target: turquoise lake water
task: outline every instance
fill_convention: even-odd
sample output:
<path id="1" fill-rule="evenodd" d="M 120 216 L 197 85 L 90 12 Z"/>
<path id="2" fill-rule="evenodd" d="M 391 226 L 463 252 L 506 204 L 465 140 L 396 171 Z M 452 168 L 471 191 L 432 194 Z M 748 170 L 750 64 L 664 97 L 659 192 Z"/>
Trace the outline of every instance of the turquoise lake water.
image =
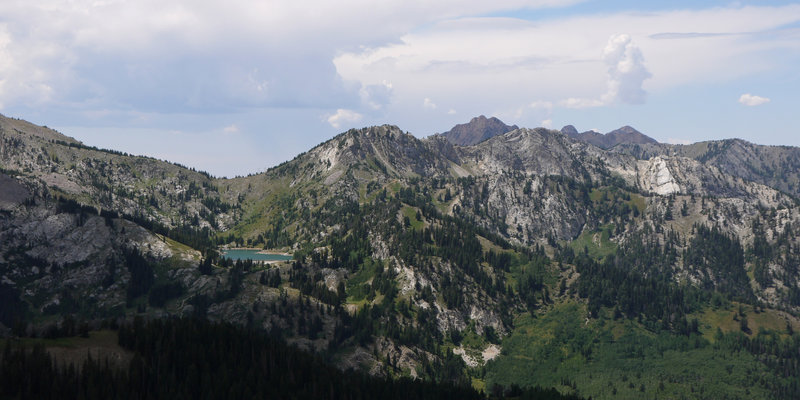
<path id="1" fill-rule="evenodd" d="M 259 254 L 258 251 L 260 250 L 226 250 L 222 252 L 222 256 L 229 259 L 234 260 L 241 260 L 268 261 L 282 261 L 291 260 L 293 257 L 279 254 Z"/>

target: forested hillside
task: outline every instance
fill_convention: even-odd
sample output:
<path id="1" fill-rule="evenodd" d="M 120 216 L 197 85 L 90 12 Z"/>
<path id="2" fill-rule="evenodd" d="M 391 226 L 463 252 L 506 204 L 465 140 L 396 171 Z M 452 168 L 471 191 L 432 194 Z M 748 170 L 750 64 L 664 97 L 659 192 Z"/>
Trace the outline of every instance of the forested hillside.
<path id="1" fill-rule="evenodd" d="M 80 364 L 71 363 L 67 365 L 47 352 L 44 341 L 29 346 L 6 339 L 0 363 L 0 395 L 11 398 L 90 399 L 155 398 L 187 399 L 252 398 L 310 399 L 484 399 L 484 395 L 467 386 L 454 383 L 434 383 L 408 379 L 391 379 L 372 377 L 360 372 L 339 370 L 325 363 L 319 358 L 290 346 L 261 331 L 247 330 L 227 324 L 212 324 L 199 320 L 155 320 L 147 322 L 137 319 L 118 328 L 119 346 L 133 355 L 127 367 L 121 368 L 90 356 Z M 506 393 L 517 397 L 543 399 L 567 399 L 554 391 L 533 389 L 525 391 L 498 390 L 501 399 Z"/>

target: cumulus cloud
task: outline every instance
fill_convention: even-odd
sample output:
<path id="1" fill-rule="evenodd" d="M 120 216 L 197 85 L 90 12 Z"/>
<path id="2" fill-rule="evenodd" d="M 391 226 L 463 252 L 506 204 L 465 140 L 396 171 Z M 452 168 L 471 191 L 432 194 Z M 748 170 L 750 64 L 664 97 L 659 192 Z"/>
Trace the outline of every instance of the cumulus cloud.
<path id="1" fill-rule="evenodd" d="M 599 99 L 593 98 L 579 98 L 573 97 L 562 100 L 558 103 L 565 108 L 578 109 L 604 106 L 620 102 L 631 104 L 644 104 L 646 93 L 642 86 L 644 81 L 652 76 L 644 64 L 644 58 L 640 49 L 634 44 L 630 35 L 626 34 L 615 34 L 610 36 L 603 51 L 602 59 L 607 67 L 607 90 Z"/>
<path id="2" fill-rule="evenodd" d="M 552 128 L 553 124 L 553 123 L 552 119 L 546 119 L 542 121 L 541 122 L 541 126 L 549 129 Z"/>
<path id="3" fill-rule="evenodd" d="M 767 103 L 771 101 L 771 99 L 764 97 L 758 96 L 747 93 L 741 95 L 738 101 L 742 104 L 748 106 L 758 106 Z"/>
<path id="4" fill-rule="evenodd" d="M 631 37 L 627 34 L 615 34 L 610 37 L 603 53 L 603 60 L 608 67 L 608 91 L 603 97 L 603 102 L 610 103 L 618 101 L 631 104 L 641 104 L 645 102 L 646 93 L 642 87 L 643 82 L 652 76 L 645 66 L 641 50 L 633 42 Z"/>
<path id="5" fill-rule="evenodd" d="M 343 125 L 360 121 L 364 116 L 352 110 L 346 109 L 337 109 L 336 113 L 328 116 L 327 121 L 331 126 L 337 129 L 341 128 Z"/>
<path id="6" fill-rule="evenodd" d="M 437 107 L 437 105 L 431 99 L 426 97 L 423 101 L 423 107 L 429 109 L 436 109 Z"/>

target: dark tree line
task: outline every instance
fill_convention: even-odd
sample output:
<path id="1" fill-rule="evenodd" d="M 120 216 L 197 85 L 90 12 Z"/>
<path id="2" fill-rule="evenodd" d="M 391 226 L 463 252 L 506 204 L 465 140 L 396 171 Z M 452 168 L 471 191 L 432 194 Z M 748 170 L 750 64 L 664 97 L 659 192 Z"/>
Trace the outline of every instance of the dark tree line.
<path id="1" fill-rule="evenodd" d="M 706 289 L 715 289 L 732 297 L 744 301 L 752 301 L 755 297 L 750 286 L 750 280 L 746 273 L 744 251 L 738 239 L 724 233 L 716 226 L 710 228 L 703 225 L 694 225 L 695 235 L 683 255 L 684 266 L 688 269 L 698 270 L 704 276 L 703 284 Z"/>
<path id="2" fill-rule="evenodd" d="M 146 322 L 136 319 L 133 324 L 119 327 L 119 344 L 135 354 L 127 367 L 118 367 L 90 357 L 81 365 L 59 366 L 41 345 L 28 349 L 7 340 L 0 363 L 0 396 L 12 398 L 92 399 L 163 398 L 178 399 L 259 398 L 308 399 L 480 399 L 485 397 L 468 386 L 415 380 L 378 378 L 355 372 L 343 372 L 327 364 L 318 357 L 293 348 L 265 333 L 240 328 L 225 324 L 214 324 L 199 320 L 155 320 Z"/>
<path id="3" fill-rule="evenodd" d="M 663 328 L 687 335 L 696 332 L 697 322 L 687 320 L 686 315 L 696 310 L 708 300 L 709 296 L 706 292 L 688 285 L 679 285 L 673 281 L 672 265 L 675 257 L 675 236 L 664 245 L 653 239 L 641 236 L 631 238 L 625 246 L 621 246 L 614 254 L 605 258 L 601 261 L 597 261 L 584 254 L 575 255 L 571 252 L 562 252 L 561 257 L 567 262 L 574 262 L 580 275 L 577 284 L 578 295 L 588 300 L 590 313 L 596 315 L 600 307 L 611 307 L 630 318 L 645 318 L 651 327 L 658 329 Z"/>
<path id="4" fill-rule="evenodd" d="M 149 261 L 136 249 L 123 249 L 123 261 L 131 276 L 127 290 L 127 298 L 129 302 L 138 297 L 148 292 L 154 283 L 155 279 L 154 271 Z"/>

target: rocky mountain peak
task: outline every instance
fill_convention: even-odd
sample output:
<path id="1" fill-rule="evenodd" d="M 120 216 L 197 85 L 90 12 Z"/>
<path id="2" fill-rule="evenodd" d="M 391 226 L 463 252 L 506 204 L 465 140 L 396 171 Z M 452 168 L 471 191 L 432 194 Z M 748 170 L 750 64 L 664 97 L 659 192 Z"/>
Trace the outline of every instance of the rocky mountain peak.
<path id="1" fill-rule="evenodd" d="M 561 130 L 562 133 L 570 137 L 575 137 L 579 135 L 579 133 L 576 128 L 572 125 L 565 125 Z"/>
<path id="2" fill-rule="evenodd" d="M 643 134 L 634 128 L 628 125 L 622 127 L 604 134 L 596 131 L 586 131 L 579 134 L 575 127 L 571 125 L 566 125 L 561 130 L 562 133 L 571 138 L 588 143 L 603 149 L 608 149 L 620 144 L 654 144 L 659 142 Z"/>
<path id="3" fill-rule="evenodd" d="M 626 125 L 622 127 L 609 133 L 615 133 L 636 134 L 640 134 L 641 136 L 641 132 L 640 132 L 634 128 L 628 125 Z"/>
<path id="4" fill-rule="evenodd" d="M 461 146 L 468 146 L 477 144 L 490 138 L 496 136 L 518 129 L 516 125 L 507 125 L 497 118 L 493 117 L 487 118 L 484 114 L 472 119 L 469 123 L 456 125 L 450 131 L 440 134 L 453 144 Z"/>

